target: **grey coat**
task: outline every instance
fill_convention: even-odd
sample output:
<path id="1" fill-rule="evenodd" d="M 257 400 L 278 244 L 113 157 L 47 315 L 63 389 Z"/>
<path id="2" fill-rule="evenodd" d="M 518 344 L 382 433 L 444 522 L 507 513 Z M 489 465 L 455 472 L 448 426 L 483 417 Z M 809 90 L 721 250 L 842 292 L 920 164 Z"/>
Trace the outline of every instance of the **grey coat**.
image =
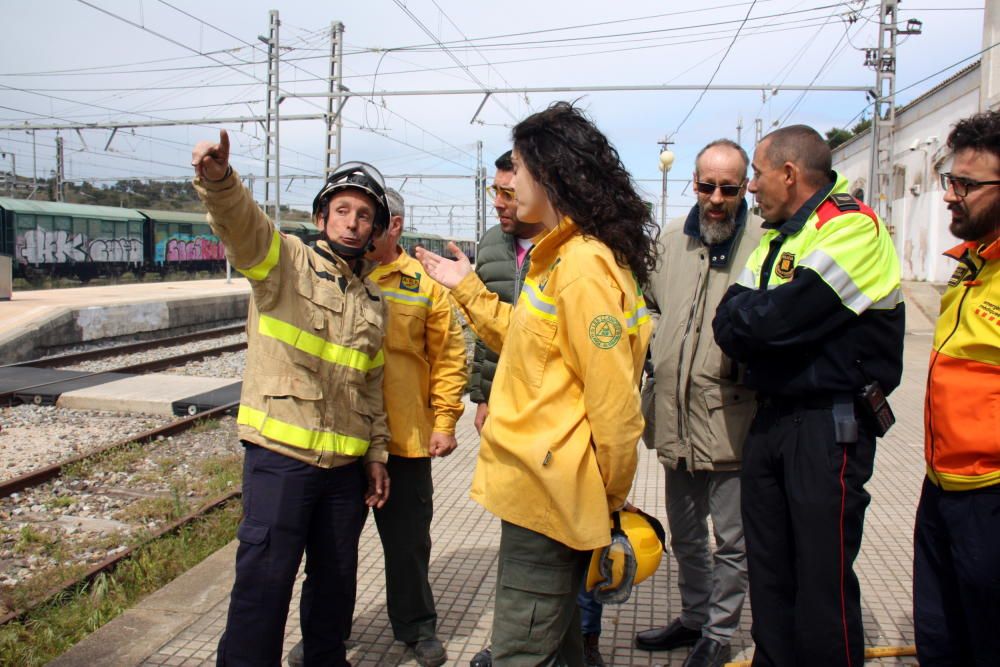
<path id="1" fill-rule="evenodd" d="M 742 454 L 742 447 L 755 411 L 754 393 L 739 384 L 740 368 L 720 350 L 713 338 L 712 321 L 717 307 L 729 285 L 736 280 L 763 233 L 761 218 L 748 213 L 745 202 L 738 216 L 740 225 L 730 241 L 707 247 L 701 239 L 698 224 L 698 206 L 694 207 L 687 218 L 671 221 L 662 231 L 659 240 L 661 259 L 658 270 L 652 275 L 646 299 L 661 313 L 650 345 L 655 381 L 654 415 L 655 429 L 654 445 L 662 464 L 676 469 L 680 458 L 685 459 L 688 470 L 739 470 Z"/>

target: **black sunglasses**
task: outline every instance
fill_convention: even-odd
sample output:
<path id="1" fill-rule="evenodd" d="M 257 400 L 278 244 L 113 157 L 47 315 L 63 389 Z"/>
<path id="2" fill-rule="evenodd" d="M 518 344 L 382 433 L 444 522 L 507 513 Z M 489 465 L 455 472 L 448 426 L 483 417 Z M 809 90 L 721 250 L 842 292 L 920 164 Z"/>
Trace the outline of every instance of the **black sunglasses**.
<path id="1" fill-rule="evenodd" d="M 741 191 L 743 184 L 735 185 L 730 184 L 724 185 L 697 181 L 693 184 L 698 193 L 706 195 L 712 195 L 718 187 L 721 191 L 722 195 L 727 198 L 736 197 Z"/>

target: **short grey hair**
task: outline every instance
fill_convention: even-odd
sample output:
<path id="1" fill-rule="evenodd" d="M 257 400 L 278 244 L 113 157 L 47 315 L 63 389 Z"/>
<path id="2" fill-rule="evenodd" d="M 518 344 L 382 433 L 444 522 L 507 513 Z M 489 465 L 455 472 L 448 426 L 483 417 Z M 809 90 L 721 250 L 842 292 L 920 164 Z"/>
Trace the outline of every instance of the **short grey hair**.
<path id="1" fill-rule="evenodd" d="M 392 188 L 387 188 L 385 192 L 388 203 L 389 211 L 390 216 L 399 216 L 405 219 L 404 208 L 404 200 L 401 194 L 396 190 Z"/>
<path id="2" fill-rule="evenodd" d="M 740 156 L 744 164 L 744 178 L 746 177 L 751 161 L 745 149 L 739 144 L 729 139 L 721 138 L 711 142 L 701 149 L 697 155 L 695 161 L 695 171 L 699 174 L 699 163 L 701 158 L 705 152 L 712 148 L 719 147 L 727 147 L 737 152 Z"/>

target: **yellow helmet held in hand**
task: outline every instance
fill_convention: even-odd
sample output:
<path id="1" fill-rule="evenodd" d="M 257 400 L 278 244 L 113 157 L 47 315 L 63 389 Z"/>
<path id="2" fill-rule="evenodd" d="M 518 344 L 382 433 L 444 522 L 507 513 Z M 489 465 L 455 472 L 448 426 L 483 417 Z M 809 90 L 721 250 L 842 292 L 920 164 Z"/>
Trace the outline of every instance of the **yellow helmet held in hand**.
<path id="1" fill-rule="evenodd" d="M 621 604 L 629 599 L 633 586 L 652 576 L 659 566 L 665 546 L 665 531 L 657 519 L 639 510 L 633 511 L 615 511 L 610 517 L 612 536 L 611 544 L 593 551 L 587 576 L 586 589 L 594 592 L 594 598 L 603 604 Z"/>

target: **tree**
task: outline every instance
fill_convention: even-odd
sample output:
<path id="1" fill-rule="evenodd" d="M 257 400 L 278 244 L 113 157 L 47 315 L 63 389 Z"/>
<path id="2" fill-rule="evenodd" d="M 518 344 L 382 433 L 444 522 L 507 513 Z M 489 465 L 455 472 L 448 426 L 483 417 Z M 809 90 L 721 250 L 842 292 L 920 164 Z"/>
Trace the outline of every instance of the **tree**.
<path id="1" fill-rule="evenodd" d="M 842 128 L 832 128 L 825 133 L 825 134 L 829 147 L 833 150 L 854 136 L 853 133 Z"/>

